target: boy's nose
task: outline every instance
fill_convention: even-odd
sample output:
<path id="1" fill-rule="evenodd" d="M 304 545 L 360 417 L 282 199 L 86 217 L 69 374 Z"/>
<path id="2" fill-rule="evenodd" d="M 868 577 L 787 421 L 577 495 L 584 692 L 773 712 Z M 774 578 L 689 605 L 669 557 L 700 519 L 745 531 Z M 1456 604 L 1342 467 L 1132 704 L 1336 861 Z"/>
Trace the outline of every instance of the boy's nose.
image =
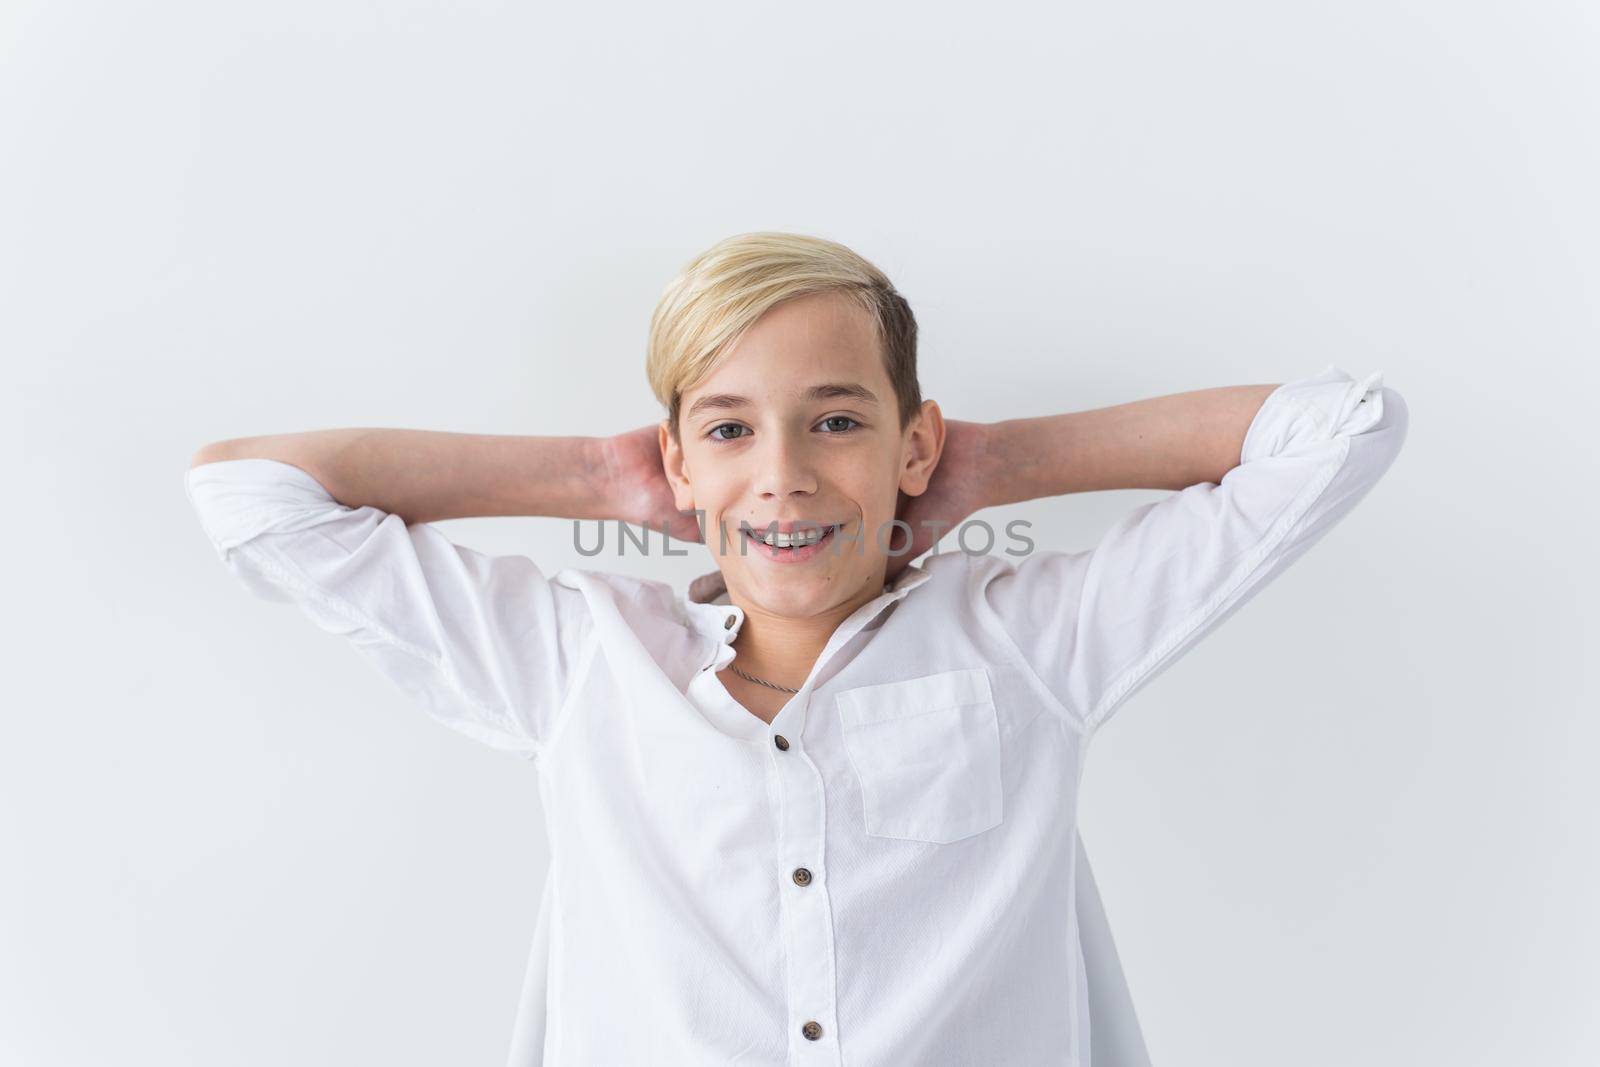
<path id="1" fill-rule="evenodd" d="M 768 445 L 759 460 L 760 466 L 756 489 L 767 500 L 786 500 L 793 496 L 813 495 L 817 487 L 814 467 L 808 449 L 801 443 L 779 438 Z"/>

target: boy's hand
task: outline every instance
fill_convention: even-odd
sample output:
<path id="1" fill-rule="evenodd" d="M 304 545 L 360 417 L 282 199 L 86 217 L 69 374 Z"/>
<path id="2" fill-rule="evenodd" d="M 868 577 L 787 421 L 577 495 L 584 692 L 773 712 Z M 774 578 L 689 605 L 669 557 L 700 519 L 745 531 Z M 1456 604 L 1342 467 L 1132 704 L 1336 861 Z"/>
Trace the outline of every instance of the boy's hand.
<path id="1" fill-rule="evenodd" d="M 915 559 L 939 541 L 954 537 L 956 527 L 970 515 L 988 505 L 988 493 L 994 484 L 990 424 L 946 419 L 944 448 L 925 492 L 915 497 L 900 492 L 896 517 L 911 527 L 910 549 L 905 551 L 906 531 L 897 525 L 888 541 L 890 548 L 886 580 L 891 582 Z"/>
<path id="2" fill-rule="evenodd" d="M 665 472 L 660 451 L 658 424 L 653 424 L 601 440 L 610 482 L 605 491 L 615 518 L 659 532 L 664 520 L 669 537 L 686 542 L 701 543 L 703 538 L 695 512 L 679 512 Z"/>

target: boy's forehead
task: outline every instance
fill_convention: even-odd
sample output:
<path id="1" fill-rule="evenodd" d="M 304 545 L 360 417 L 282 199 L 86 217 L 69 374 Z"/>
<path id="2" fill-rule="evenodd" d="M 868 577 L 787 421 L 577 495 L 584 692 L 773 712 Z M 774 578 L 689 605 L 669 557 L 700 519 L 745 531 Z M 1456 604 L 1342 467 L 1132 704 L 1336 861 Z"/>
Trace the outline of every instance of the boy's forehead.
<path id="1" fill-rule="evenodd" d="M 731 365 L 740 357 L 732 355 L 726 365 L 682 396 L 686 416 L 727 410 L 737 406 L 802 405 L 840 403 L 869 408 L 890 403 L 893 388 L 875 353 L 858 358 L 816 358 L 794 366 L 771 368 L 753 360 L 741 366 Z"/>
<path id="2" fill-rule="evenodd" d="M 894 403 L 893 390 L 875 328 L 864 310 L 839 300 L 837 294 L 815 295 L 775 306 L 750 327 L 720 362 L 715 371 L 680 395 L 686 419 L 746 406 L 805 405 L 836 400 L 870 408 Z"/>
<path id="3" fill-rule="evenodd" d="M 880 355 L 874 348 L 849 345 L 821 344 L 787 352 L 777 347 L 757 344 L 737 348 L 717 367 L 716 371 L 691 390 L 691 394 L 727 391 L 731 387 L 740 387 L 737 391 L 764 386 L 770 391 L 775 385 L 778 392 L 799 392 L 818 382 L 849 380 L 866 384 L 876 392 L 879 379 L 888 380 Z"/>
<path id="4" fill-rule="evenodd" d="M 741 336 L 715 371 L 695 391 L 720 391 L 729 380 L 745 383 L 754 378 L 781 378 L 792 385 L 808 378 L 825 379 L 844 377 L 865 381 L 877 374 L 887 377 L 875 328 L 864 310 L 833 294 L 812 294 L 771 308 Z"/>

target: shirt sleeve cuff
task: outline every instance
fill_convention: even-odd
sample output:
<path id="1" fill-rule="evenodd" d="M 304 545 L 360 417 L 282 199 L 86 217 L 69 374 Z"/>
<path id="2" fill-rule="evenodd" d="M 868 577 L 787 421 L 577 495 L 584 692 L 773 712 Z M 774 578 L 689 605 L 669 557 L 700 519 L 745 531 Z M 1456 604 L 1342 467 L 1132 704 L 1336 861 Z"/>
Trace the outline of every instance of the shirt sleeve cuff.
<path id="1" fill-rule="evenodd" d="M 1241 463 L 1294 450 L 1301 446 L 1321 443 L 1338 436 L 1352 436 L 1365 432 L 1381 420 L 1383 412 L 1382 371 L 1373 371 L 1359 381 L 1338 366 L 1330 364 L 1318 374 L 1282 384 L 1268 396 L 1249 427 L 1241 449 Z"/>
<path id="2" fill-rule="evenodd" d="M 298 528 L 295 524 L 316 525 L 320 517 L 346 509 L 310 474 L 292 464 L 262 458 L 215 461 L 190 468 L 185 475 L 185 491 L 200 521 L 203 529 L 219 552 L 235 547 L 264 532 Z"/>

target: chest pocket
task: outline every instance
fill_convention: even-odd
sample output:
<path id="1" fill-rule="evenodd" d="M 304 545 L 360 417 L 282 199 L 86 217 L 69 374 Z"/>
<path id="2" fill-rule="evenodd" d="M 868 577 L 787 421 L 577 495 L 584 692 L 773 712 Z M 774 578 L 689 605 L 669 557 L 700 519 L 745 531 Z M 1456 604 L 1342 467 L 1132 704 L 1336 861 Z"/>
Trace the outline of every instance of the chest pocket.
<path id="1" fill-rule="evenodd" d="M 862 790 L 866 832 L 873 836 L 940 843 L 957 841 L 999 825 L 1003 814 L 1000 738 L 995 704 L 985 668 L 946 671 L 907 680 L 843 690 L 836 697 L 844 746 Z"/>

